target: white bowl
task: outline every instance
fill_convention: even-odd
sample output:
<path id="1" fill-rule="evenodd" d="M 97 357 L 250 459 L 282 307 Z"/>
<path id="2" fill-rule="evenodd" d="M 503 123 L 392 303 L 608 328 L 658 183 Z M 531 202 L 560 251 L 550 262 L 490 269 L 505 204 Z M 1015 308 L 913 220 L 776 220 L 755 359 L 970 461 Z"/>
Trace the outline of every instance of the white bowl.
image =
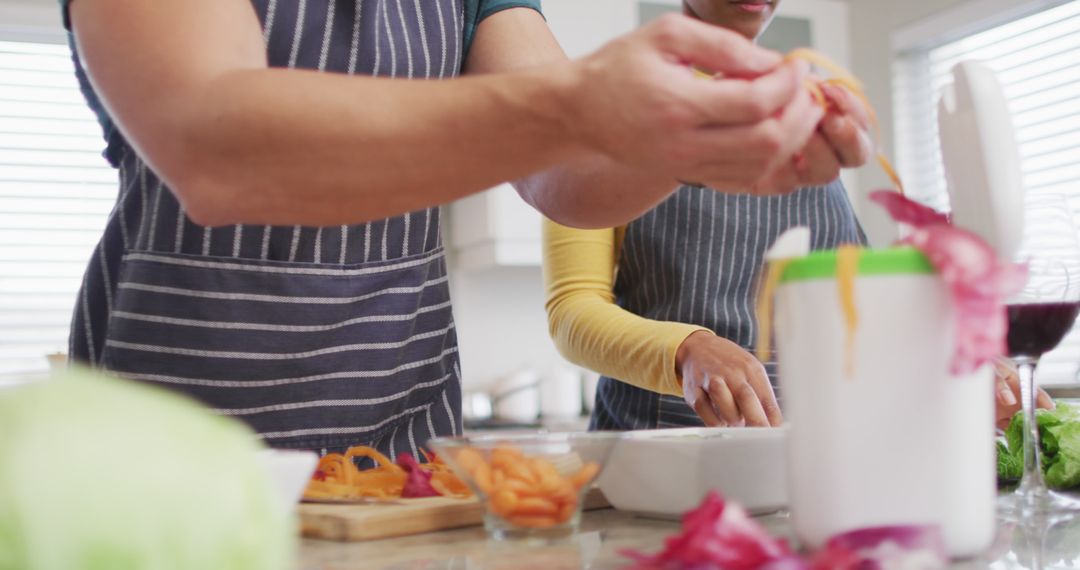
<path id="1" fill-rule="evenodd" d="M 259 452 L 260 459 L 270 475 L 282 502 L 291 512 L 299 502 L 308 483 L 317 466 L 319 458 L 317 454 L 309 451 L 291 450 L 266 449 Z"/>
<path id="2" fill-rule="evenodd" d="M 598 484 L 608 500 L 615 508 L 649 516 L 676 517 L 697 506 L 711 490 L 719 491 L 725 498 L 738 502 L 753 514 L 763 514 L 787 507 L 786 459 L 785 452 L 786 428 L 681 428 L 628 432 L 616 445 Z"/>

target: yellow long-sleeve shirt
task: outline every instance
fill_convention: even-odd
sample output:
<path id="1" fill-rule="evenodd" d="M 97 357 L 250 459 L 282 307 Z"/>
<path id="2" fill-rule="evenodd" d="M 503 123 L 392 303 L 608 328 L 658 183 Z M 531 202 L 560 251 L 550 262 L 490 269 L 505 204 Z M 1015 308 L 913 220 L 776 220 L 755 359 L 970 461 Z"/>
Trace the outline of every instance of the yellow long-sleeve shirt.
<path id="1" fill-rule="evenodd" d="M 682 395 L 681 381 L 675 367 L 676 353 L 685 338 L 696 332 L 710 330 L 696 325 L 647 319 L 627 311 L 616 304 L 613 290 L 624 228 L 593 230 L 572 229 L 545 219 L 543 227 L 543 260 L 546 301 L 550 333 L 562 355 L 577 364 L 644 389 L 678 396 Z"/>

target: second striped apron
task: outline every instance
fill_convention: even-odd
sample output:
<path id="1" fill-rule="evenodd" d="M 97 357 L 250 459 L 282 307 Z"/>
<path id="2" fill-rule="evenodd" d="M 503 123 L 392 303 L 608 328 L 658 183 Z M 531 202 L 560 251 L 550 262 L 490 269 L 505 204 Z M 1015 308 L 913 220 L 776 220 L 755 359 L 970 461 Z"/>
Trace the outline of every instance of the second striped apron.
<path id="1" fill-rule="evenodd" d="M 236 226 L 212 229 L 193 224 L 169 189 L 127 143 L 109 145 L 121 177 L 120 193 L 103 238 L 90 262 L 73 322 L 71 353 L 75 360 L 92 363 L 128 378 L 164 385 L 197 398 L 222 414 L 243 419 L 273 446 L 333 451 L 355 444 L 371 444 L 392 457 L 404 451 L 415 455 L 431 436 L 461 433 L 460 373 L 438 208 L 355 226 L 315 227 Z M 252 0 L 263 26 L 271 66 L 418 79 L 456 76 L 463 60 L 464 0 Z"/>
<path id="2" fill-rule="evenodd" d="M 794 226 L 810 226 L 813 249 L 830 249 L 846 243 L 865 243 L 865 239 L 840 181 L 827 186 L 807 188 L 786 196 L 766 197 L 725 194 L 707 188 L 684 186 L 661 204 L 627 226 L 622 245 L 615 288 L 616 302 L 628 311 L 649 319 L 693 324 L 705 327 L 751 352 L 756 340 L 755 301 L 757 275 L 762 266 L 764 252 L 781 233 Z M 599 381 L 590 430 L 631 430 L 704 425 L 696 414 L 681 397 L 658 394 L 606 376 Z M 763 363 L 776 389 L 776 364 L 772 361 Z"/>

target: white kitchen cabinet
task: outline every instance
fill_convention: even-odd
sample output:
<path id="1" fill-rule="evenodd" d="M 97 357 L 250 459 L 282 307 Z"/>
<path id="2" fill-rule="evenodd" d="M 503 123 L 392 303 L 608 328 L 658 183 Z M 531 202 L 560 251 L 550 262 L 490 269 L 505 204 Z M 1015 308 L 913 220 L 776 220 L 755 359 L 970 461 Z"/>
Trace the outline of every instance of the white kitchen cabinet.
<path id="1" fill-rule="evenodd" d="M 509 184 L 503 184 L 495 188 L 460 200 L 451 205 L 450 210 L 448 243 L 455 266 L 460 269 L 480 269 L 494 267 L 538 266 L 541 262 L 540 225 L 541 215 L 524 202 Z"/>

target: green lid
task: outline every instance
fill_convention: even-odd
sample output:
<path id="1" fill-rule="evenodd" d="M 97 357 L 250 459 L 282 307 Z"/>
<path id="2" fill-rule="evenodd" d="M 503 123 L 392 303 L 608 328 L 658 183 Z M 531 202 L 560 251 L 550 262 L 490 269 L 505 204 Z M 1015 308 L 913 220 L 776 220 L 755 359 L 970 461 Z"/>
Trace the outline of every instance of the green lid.
<path id="1" fill-rule="evenodd" d="M 909 274 L 935 274 L 935 270 L 926 256 L 918 249 L 911 247 L 900 247 L 885 249 L 861 249 L 858 264 L 858 274 L 863 276 Z M 836 250 L 811 252 L 808 256 L 792 260 L 785 269 L 780 279 L 781 283 L 819 279 L 827 279 L 834 278 L 836 274 L 837 256 Z"/>

